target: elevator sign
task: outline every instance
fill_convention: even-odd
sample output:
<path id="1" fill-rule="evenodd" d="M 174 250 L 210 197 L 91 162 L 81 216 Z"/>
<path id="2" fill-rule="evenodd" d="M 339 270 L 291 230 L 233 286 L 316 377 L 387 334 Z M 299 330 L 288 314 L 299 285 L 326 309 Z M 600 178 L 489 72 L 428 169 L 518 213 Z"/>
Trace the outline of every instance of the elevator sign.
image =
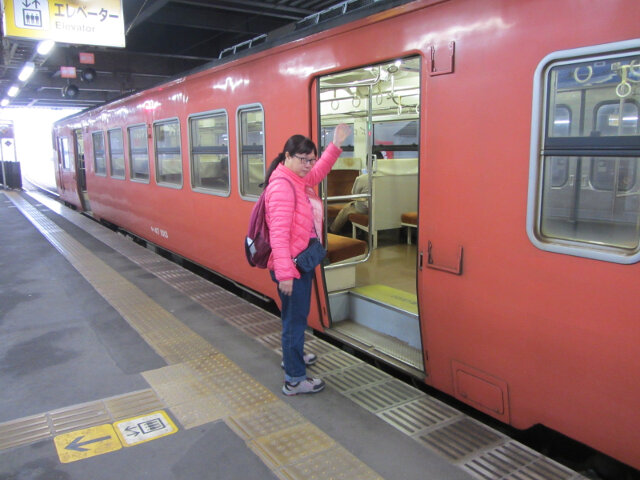
<path id="1" fill-rule="evenodd" d="M 86 0 L 82 2 L 58 0 L 2 0 L 3 6 L 3 24 L 6 37 L 24 37 L 34 39 L 50 39 L 60 43 L 65 43 L 121 47 L 125 47 L 124 20 L 122 5 L 122 0 Z"/>

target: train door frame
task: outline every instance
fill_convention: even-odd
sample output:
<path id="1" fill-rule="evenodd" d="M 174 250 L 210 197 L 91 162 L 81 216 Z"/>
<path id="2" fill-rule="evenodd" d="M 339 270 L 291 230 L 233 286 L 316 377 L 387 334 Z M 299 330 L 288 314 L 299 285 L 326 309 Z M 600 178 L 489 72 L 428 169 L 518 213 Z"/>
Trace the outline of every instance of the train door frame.
<path id="1" fill-rule="evenodd" d="M 387 206 L 395 201 L 388 197 L 398 193 L 398 209 L 405 204 L 400 197 L 407 196 L 415 200 L 410 211 L 417 210 L 419 205 L 420 105 L 422 98 L 422 59 L 418 54 L 402 58 L 379 62 L 317 77 L 313 83 L 316 93 L 312 125 L 321 146 L 330 142 L 331 129 L 326 133 L 323 127 L 332 127 L 348 118 L 353 121 L 354 139 L 352 148 L 354 161 L 350 163 L 344 159 L 340 168 L 361 169 L 365 167 L 369 189 L 366 194 L 355 194 L 332 197 L 327 196 L 327 181 L 323 181 L 322 196 L 326 217 L 328 201 L 350 201 L 366 198 L 369 206 L 366 231 L 368 248 L 366 254 L 323 267 L 323 284 L 328 312 L 321 311 L 323 326 L 328 329 L 327 334 L 342 338 L 342 332 L 356 324 L 358 328 L 365 327 L 381 342 L 367 349 L 369 353 L 397 366 L 420 378 L 424 377 L 425 370 L 423 333 L 418 308 L 418 245 L 411 246 L 407 241 L 407 248 L 415 248 L 409 270 L 414 273 L 404 281 L 413 284 L 414 293 L 400 290 L 381 276 L 371 276 L 359 285 L 355 279 L 367 268 L 383 270 L 373 258 L 379 252 L 377 238 L 380 231 L 395 228 L 376 221 L 377 216 L 397 217 L 397 231 L 403 231 L 400 214 Z M 374 148 L 375 125 L 383 125 L 394 137 L 405 128 L 392 129 L 397 122 L 415 123 L 416 143 L 412 146 L 397 140 L 390 141 L 389 148 Z M 379 319 L 368 323 L 357 320 L 365 310 L 353 298 L 364 298 L 379 313 L 368 316 Z M 393 349 L 398 347 L 398 343 L 403 343 L 415 353 L 393 357 Z M 375 150 L 386 151 L 389 157 L 383 160 L 376 159 Z M 368 71 L 371 78 L 351 81 L 349 77 L 356 77 Z M 374 204 L 387 197 L 377 210 Z M 331 112 L 327 113 L 327 102 L 331 102 Z M 394 149 L 400 153 L 394 162 Z M 357 337 L 355 341 L 351 343 L 359 349 Z M 332 91 L 334 100 L 326 97 Z M 327 239 L 328 221 L 324 233 Z M 406 185 L 413 185 L 407 193 Z M 350 102 L 350 107 L 339 113 Z M 415 151 L 416 159 L 409 152 Z M 344 295 L 348 299 L 336 299 Z M 346 273 L 340 278 L 341 271 Z"/>
<path id="2" fill-rule="evenodd" d="M 78 194 L 83 210 L 88 211 L 89 209 L 89 204 L 86 179 L 86 169 L 84 149 L 84 138 L 82 128 L 74 129 L 72 133 L 74 142 L 74 163 L 76 174 L 76 186 Z"/>

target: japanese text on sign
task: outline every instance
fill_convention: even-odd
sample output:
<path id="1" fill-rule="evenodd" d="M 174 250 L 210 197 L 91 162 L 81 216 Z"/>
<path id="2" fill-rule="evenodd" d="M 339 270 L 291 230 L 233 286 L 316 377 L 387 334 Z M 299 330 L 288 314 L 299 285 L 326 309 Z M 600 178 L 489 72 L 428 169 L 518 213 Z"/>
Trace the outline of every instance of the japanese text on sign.
<path id="1" fill-rule="evenodd" d="M 72 1 L 48 0 L 9 0 L 5 2 L 4 23 L 6 35 L 11 36 L 35 38 L 47 38 L 63 43 L 68 43 L 125 47 L 124 27 L 124 20 L 121 0 L 98 0 L 89 3 L 85 2 L 81 3 Z"/>

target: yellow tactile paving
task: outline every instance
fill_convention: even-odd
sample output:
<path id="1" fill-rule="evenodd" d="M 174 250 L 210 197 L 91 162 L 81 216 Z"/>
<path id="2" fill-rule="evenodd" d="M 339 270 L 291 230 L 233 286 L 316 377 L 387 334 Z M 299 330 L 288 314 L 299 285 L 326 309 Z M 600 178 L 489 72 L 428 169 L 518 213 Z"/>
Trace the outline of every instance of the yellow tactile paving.
<path id="1" fill-rule="evenodd" d="M 345 478 L 380 479 L 368 467 L 315 426 L 299 415 L 291 414 L 292 421 L 274 423 L 272 416 L 278 410 L 281 418 L 289 414 L 289 407 L 266 388 L 243 371 L 221 353 L 215 351 L 206 340 L 192 331 L 138 288 L 115 271 L 17 194 L 9 192 L 8 197 L 34 225 L 152 347 L 170 365 L 160 369 L 144 373 L 143 376 L 165 402 L 185 429 L 222 418 L 234 429 L 280 478 L 296 479 L 341 478 L 334 475 L 317 475 L 326 470 L 332 457 L 348 459 L 349 470 L 353 472 L 371 472 L 365 475 Z M 210 296 L 211 310 L 242 309 L 240 299 Z M 253 430 L 249 425 L 248 418 L 253 424 L 262 426 Z M 181 271 L 170 275 L 182 275 Z"/>
<path id="2" fill-rule="evenodd" d="M 293 463 L 303 458 L 332 448 L 337 444 L 326 434 L 307 421 L 249 441 L 249 445 L 269 466 L 277 468 Z"/>

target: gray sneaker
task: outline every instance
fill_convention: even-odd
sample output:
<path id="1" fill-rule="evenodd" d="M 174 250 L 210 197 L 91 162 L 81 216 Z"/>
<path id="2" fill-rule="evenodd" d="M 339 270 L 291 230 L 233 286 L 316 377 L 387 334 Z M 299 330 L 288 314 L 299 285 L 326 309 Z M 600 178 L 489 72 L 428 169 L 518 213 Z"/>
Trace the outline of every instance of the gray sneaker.
<path id="1" fill-rule="evenodd" d="M 310 366 L 316 363 L 318 358 L 315 354 L 311 353 L 305 353 L 303 357 L 304 358 L 305 366 Z M 281 368 L 284 368 L 284 363 L 282 360 L 281 364 Z"/>
<path id="2" fill-rule="evenodd" d="M 301 394 L 317 393 L 324 389 L 325 385 L 324 381 L 318 378 L 311 378 L 309 377 L 304 380 L 296 383 L 292 383 L 285 381 L 282 390 L 283 394 L 289 396 Z"/>

